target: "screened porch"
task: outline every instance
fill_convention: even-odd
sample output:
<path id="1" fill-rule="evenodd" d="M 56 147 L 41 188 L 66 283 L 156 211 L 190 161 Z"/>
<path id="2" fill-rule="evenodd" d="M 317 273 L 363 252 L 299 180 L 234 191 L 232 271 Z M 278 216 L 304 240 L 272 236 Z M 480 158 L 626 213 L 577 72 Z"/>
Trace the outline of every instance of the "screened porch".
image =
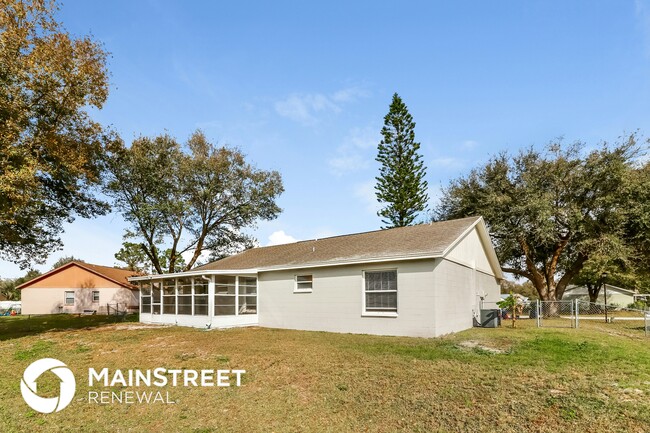
<path id="1" fill-rule="evenodd" d="M 147 323 L 166 323 L 201 327 L 206 326 L 224 327 L 257 324 L 257 275 L 204 275 L 184 276 L 176 274 L 168 276 L 163 275 L 147 277 L 136 282 L 140 288 L 140 321 Z"/>

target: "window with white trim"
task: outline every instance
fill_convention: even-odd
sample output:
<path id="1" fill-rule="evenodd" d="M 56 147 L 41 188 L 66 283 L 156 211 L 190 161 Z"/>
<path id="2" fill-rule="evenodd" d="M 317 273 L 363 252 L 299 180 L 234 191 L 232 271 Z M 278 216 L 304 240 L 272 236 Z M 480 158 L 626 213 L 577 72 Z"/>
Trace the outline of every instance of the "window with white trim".
<path id="1" fill-rule="evenodd" d="M 313 275 L 296 275 L 295 283 L 294 292 L 311 292 L 313 287 Z"/>
<path id="2" fill-rule="evenodd" d="M 95 303 L 99 303 L 100 297 L 100 292 L 98 291 L 92 291 L 92 302 Z"/>
<path id="3" fill-rule="evenodd" d="M 64 301 L 65 305 L 74 305 L 74 291 L 65 291 L 64 297 Z"/>
<path id="4" fill-rule="evenodd" d="M 397 270 L 386 270 L 384 271 L 368 271 L 364 272 L 364 299 L 365 313 L 397 313 Z"/>

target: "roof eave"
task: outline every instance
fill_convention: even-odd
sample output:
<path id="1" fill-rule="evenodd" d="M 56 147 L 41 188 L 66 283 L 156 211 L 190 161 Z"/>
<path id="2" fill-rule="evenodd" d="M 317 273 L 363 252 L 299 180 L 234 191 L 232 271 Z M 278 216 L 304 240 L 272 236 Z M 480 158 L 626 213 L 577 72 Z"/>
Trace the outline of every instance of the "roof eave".
<path id="1" fill-rule="evenodd" d="M 161 274 L 155 274 L 129 278 L 129 281 L 144 281 L 159 278 L 166 278 L 207 275 L 230 275 L 235 274 L 240 275 L 249 274 L 257 274 L 261 272 L 269 272 L 298 269 L 305 269 L 325 267 L 388 262 L 411 260 L 415 260 L 434 259 L 442 257 L 442 253 L 436 253 L 432 254 L 403 255 L 395 256 L 370 258 L 359 260 L 344 260 L 333 262 L 327 262 L 307 263 L 291 265 L 270 267 L 262 267 L 254 269 L 234 269 L 212 270 L 190 271 L 177 273 Z"/>

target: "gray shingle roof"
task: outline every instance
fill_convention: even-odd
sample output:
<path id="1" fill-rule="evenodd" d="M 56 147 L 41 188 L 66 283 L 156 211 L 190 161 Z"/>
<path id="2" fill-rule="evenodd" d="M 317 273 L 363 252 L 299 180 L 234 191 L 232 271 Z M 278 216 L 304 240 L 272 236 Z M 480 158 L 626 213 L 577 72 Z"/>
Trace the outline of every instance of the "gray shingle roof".
<path id="1" fill-rule="evenodd" d="M 241 253 L 198 267 L 192 270 L 228 270 L 261 269 L 323 265 L 361 261 L 396 259 L 418 256 L 439 256 L 466 231 L 478 221 L 480 217 L 466 218 L 398 228 L 303 241 L 287 244 L 249 249 Z"/>

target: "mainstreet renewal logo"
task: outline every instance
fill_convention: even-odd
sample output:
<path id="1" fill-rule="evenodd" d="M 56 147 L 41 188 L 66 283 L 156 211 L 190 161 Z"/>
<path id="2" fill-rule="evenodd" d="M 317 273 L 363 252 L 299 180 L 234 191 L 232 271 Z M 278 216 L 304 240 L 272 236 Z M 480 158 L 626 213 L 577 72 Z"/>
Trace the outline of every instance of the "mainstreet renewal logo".
<path id="1" fill-rule="evenodd" d="M 88 386 L 121 387 L 162 387 L 169 386 L 176 387 L 180 386 L 189 387 L 231 387 L 231 375 L 234 375 L 235 385 L 241 387 L 241 377 L 246 370 L 222 370 L 204 369 L 200 370 L 155 368 L 146 370 L 132 369 L 123 371 L 118 369 L 111 372 L 108 368 L 103 368 L 98 371 L 93 368 L 88 368 Z M 71 370 L 61 361 L 50 358 L 44 358 L 33 363 L 26 368 L 21 383 L 21 391 L 24 399 L 31 408 L 42 413 L 50 413 L 60 411 L 69 405 L 74 397 L 76 386 L 75 378 Z M 128 404 L 158 403 L 175 404 L 170 398 L 168 391 L 164 397 L 162 391 L 98 391 L 90 390 L 87 397 L 88 403 L 103 404 L 119 403 Z M 36 381 L 41 375 L 49 370 L 61 380 L 59 397 L 46 398 L 38 396 Z"/>
<path id="2" fill-rule="evenodd" d="M 34 362 L 27 367 L 24 373 L 21 383 L 21 392 L 24 399 L 31 408 L 42 413 L 50 413 L 60 411 L 69 405 L 74 397 L 76 386 L 76 382 L 73 374 L 69 368 L 61 361 L 51 358 L 45 358 Z M 37 386 L 36 381 L 41 375 L 48 371 L 54 373 L 60 380 L 60 395 L 57 397 L 45 398 L 37 395 Z"/>

